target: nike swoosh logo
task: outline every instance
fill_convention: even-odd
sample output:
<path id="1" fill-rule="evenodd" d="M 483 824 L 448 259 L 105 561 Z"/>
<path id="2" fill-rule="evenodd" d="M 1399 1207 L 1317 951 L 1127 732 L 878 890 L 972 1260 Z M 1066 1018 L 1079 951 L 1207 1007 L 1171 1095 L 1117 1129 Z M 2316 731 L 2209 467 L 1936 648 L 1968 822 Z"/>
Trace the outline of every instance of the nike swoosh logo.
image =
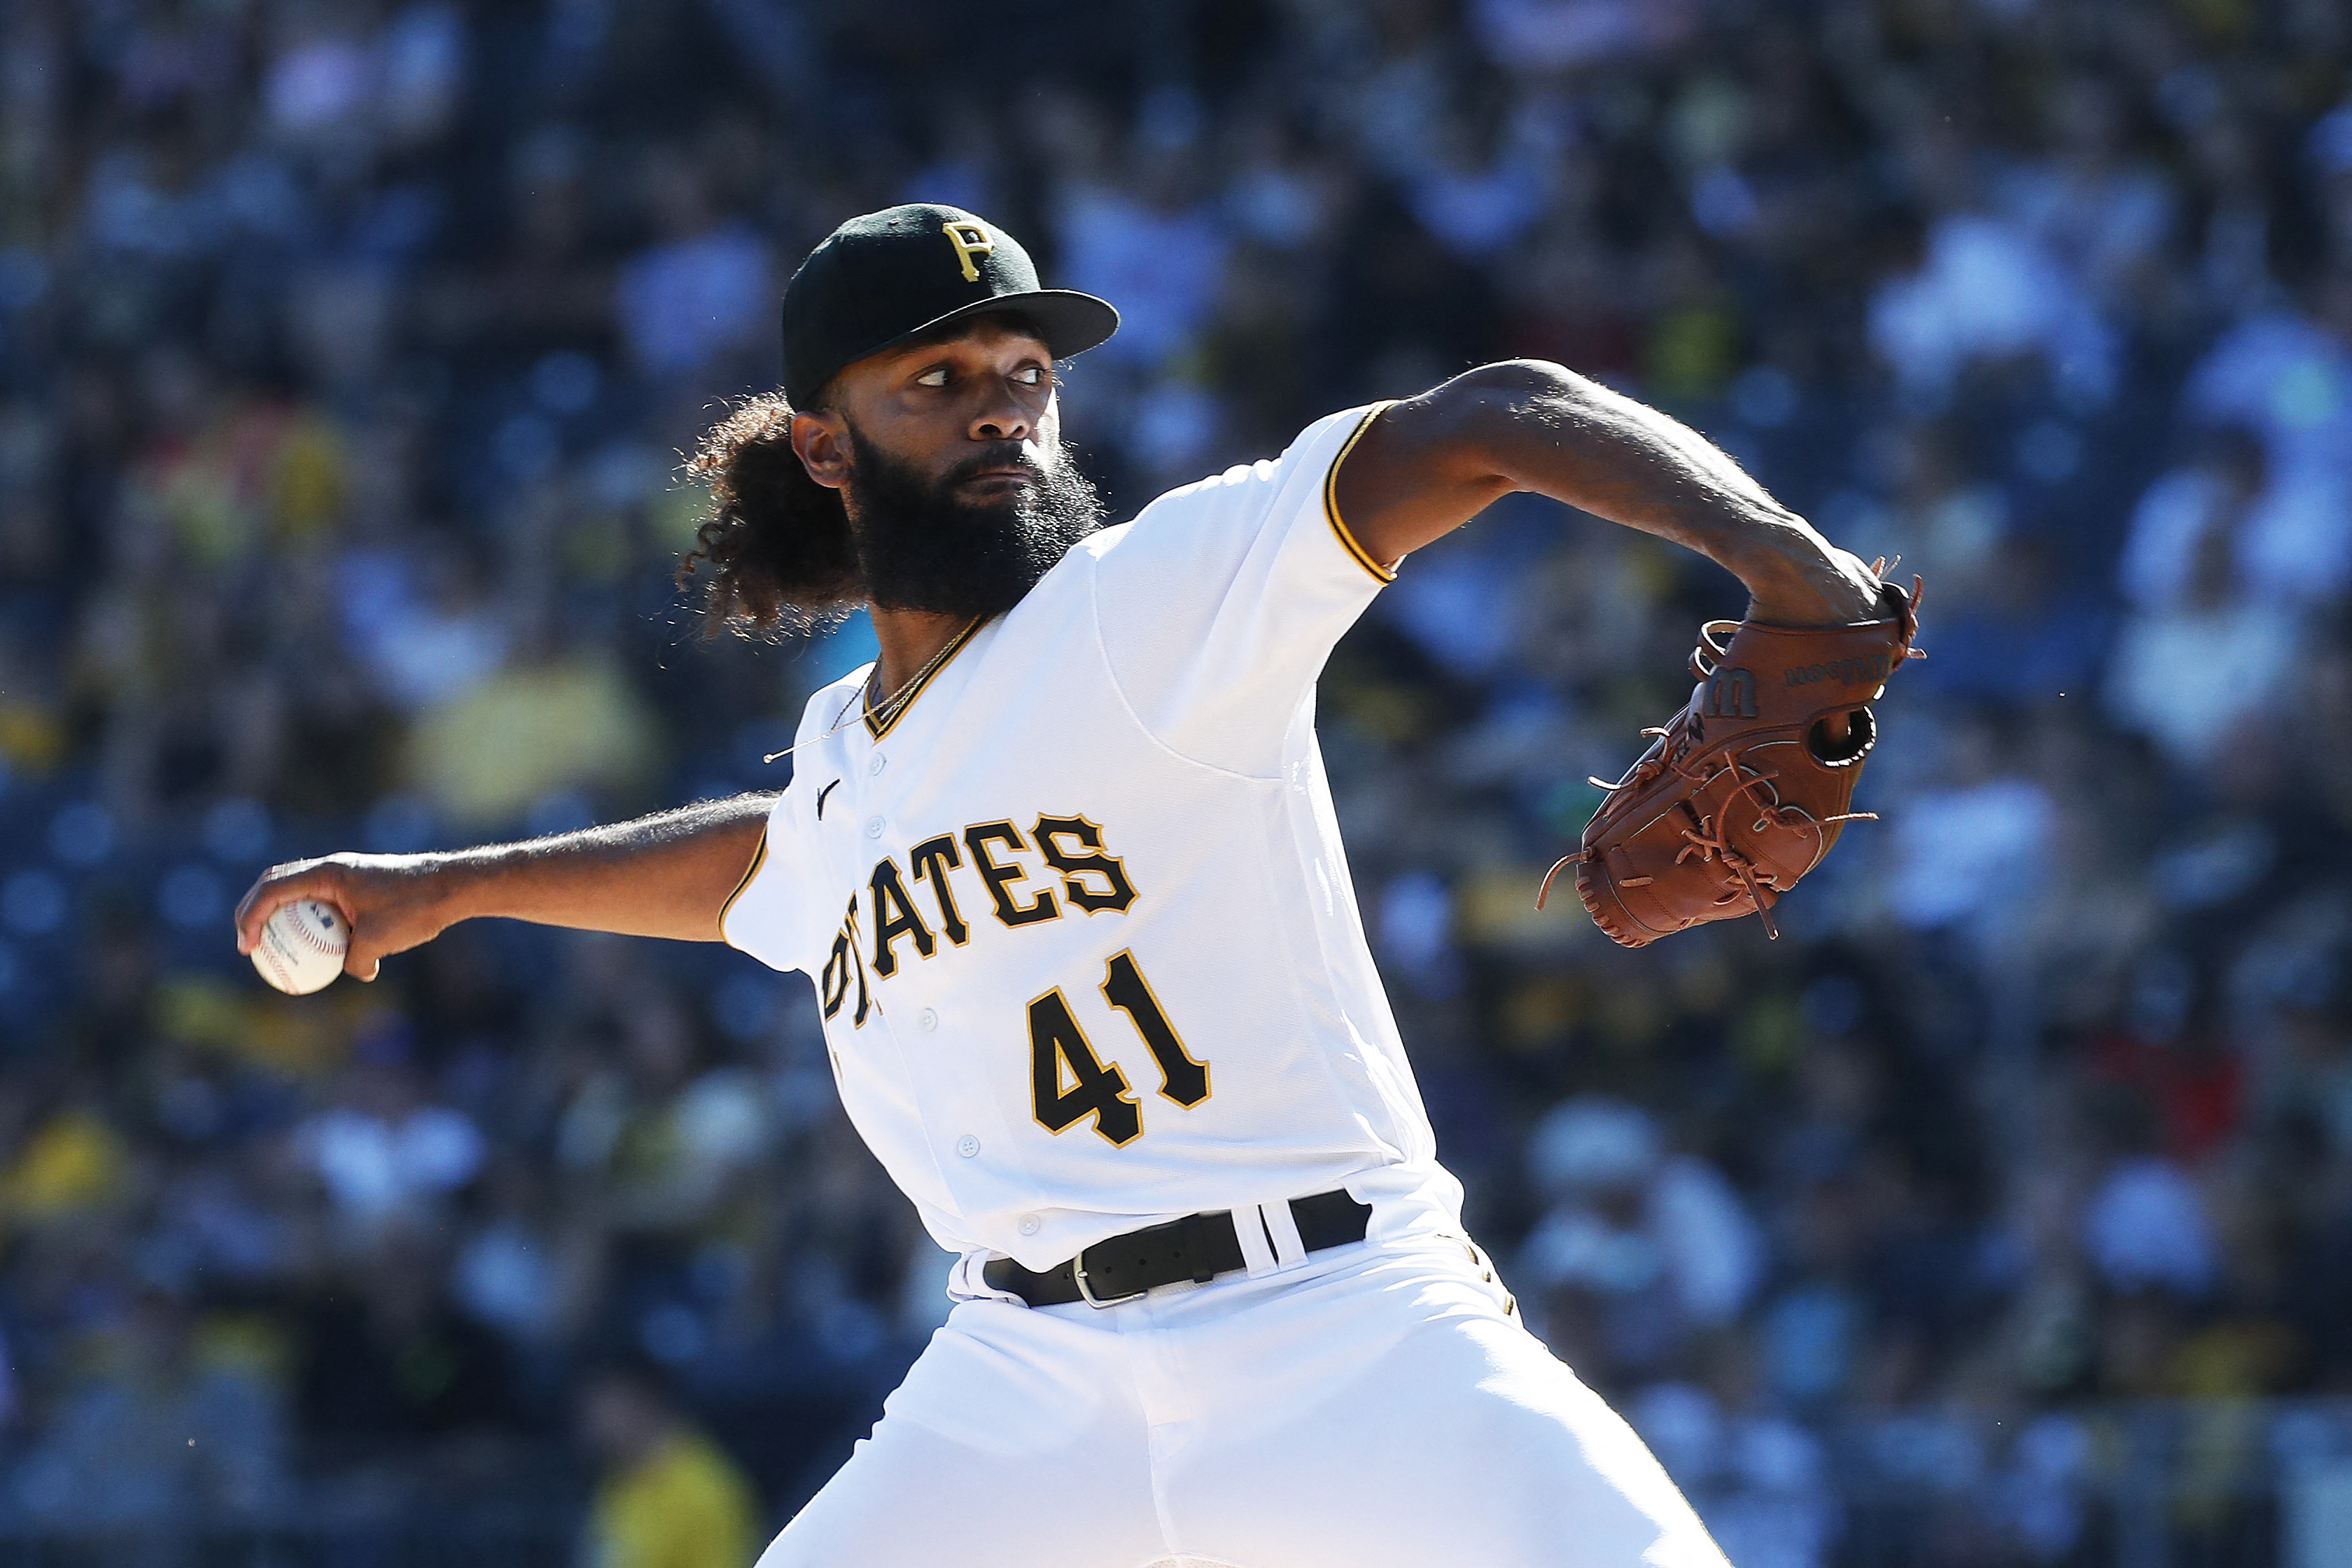
<path id="1" fill-rule="evenodd" d="M 819 794 L 816 804 L 816 817 L 821 820 L 826 798 L 834 789 L 837 788 L 842 780 L 836 779 L 825 786 Z"/>

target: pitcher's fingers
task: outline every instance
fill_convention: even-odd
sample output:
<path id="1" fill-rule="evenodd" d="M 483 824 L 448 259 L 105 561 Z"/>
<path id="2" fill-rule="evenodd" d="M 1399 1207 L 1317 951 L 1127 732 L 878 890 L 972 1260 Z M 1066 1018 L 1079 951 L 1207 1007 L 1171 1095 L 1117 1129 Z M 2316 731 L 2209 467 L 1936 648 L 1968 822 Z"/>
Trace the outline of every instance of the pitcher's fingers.
<path id="1" fill-rule="evenodd" d="M 378 940 L 379 931 L 373 921 L 369 928 L 362 928 L 354 923 L 344 957 L 342 973 L 357 980 L 370 983 L 378 976 L 382 958 L 387 955 L 389 949 Z"/>
<path id="2" fill-rule="evenodd" d="M 248 955 L 257 944 L 262 928 L 275 910 L 288 900 L 277 890 L 284 886 L 284 879 L 274 879 L 272 872 L 264 872 L 248 889 L 237 905 L 233 917 L 238 952 Z"/>
<path id="3" fill-rule="evenodd" d="M 325 867 L 316 867 L 303 870 L 281 872 L 275 868 L 260 877 L 240 903 L 236 916 L 239 951 L 248 954 L 258 943 L 263 927 L 274 912 L 287 904 L 308 898 L 333 904 L 342 912 L 347 923 L 352 923 L 351 908 Z"/>

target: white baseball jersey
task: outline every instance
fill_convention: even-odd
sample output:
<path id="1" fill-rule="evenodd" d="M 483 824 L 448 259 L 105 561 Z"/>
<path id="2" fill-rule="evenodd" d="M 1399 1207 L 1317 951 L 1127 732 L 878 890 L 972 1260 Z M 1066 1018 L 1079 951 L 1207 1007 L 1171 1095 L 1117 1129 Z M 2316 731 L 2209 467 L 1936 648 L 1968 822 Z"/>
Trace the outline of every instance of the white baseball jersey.
<path id="1" fill-rule="evenodd" d="M 1435 1163 L 1433 1139 L 1362 931 L 1313 725 L 1315 683 L 1330 649 L 1391 574 L 1349 536 L 1331 498 L 1336 468 L 1378 405 L 1318 420 L 1282 455 L 1175 490 L 1076 546 L 1009 613 L 969 628 L 889 724 L 863 717 L 864 668 L 814 695 L 800 724 L 793 780 L 771 814 L 761 852 L 720 919 L 726 940 L 773 966 L 811 975 L 845 1111 L 942 1246 L 972 1258 L 993 1250 L 1042 1270 L 1107 1237 L 1198 1211 L 1243 1208 L 1345 1184 L 1361 1199 L 1417 1194 L 1458 1215 L 1459 1190 Z"/>

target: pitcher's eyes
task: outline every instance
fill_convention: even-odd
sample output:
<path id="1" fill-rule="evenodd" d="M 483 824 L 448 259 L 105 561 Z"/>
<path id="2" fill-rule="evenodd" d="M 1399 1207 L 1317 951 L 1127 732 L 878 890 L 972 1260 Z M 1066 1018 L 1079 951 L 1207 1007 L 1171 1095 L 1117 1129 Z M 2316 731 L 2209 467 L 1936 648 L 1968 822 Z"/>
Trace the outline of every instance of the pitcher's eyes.
<path id="1" fill-rule="evenodd" d="M 1020 368 L 1012 373 L 1012 379 L 1017 384 L 1030 388 L 1051 384 L 1051 373 L 1047 367 L 1033 363 Z M 929 388 L 943 388 L 950 384 L 951 378 L 950 366 L 936 365 L 925 370 L 913 378 L 915 384 Z"/>

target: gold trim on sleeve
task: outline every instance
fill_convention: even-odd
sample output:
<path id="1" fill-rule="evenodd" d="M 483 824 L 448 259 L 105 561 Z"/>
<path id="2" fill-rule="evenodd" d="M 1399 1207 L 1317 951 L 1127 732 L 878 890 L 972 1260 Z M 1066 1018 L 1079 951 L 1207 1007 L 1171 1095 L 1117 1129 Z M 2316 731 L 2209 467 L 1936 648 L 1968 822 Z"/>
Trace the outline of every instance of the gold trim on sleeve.
<path id="1" fill-rule="evenodd" d="M 1339 468 L 1371 423 L 1393 400 L 1380 403 L 1366 412 L 1334 458 L 1327 473 L 1322 494 L 1327 519 L 1334 533 L 1347 552 L 1379 582 L 1384 584 L 1395 581 L 1395 572 L 1373 559 L 1354 537 L 1342 520 L 1336 500 L 1336 481 Z"/>
<path id="2" fill-rule="evenodd" d="M 725 922 L 732 908 L 760 872 L 767 857 L 769 845 L 768 827 L 764 822 L 756 848 L 749 865 L 734 889 L 723 902 L 718 917 L 718 925 L 720 938 L 731 946 L 735 945 L 725 933 Z"/>

